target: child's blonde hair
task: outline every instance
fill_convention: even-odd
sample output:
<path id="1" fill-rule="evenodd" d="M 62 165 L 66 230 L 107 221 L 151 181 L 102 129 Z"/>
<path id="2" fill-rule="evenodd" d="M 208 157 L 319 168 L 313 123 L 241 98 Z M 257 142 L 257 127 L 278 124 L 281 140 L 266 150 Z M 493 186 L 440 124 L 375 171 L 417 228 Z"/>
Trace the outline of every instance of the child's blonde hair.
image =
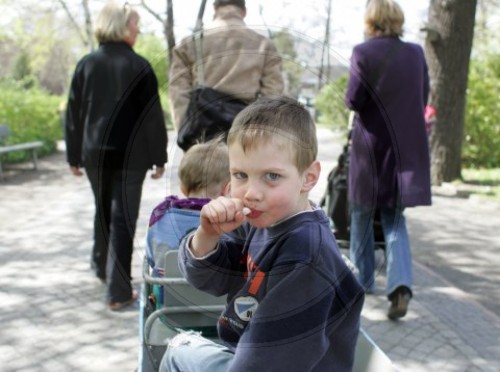
<path id="1" fill-rule="evenodd" d="M 274 97 L 263 97 L 248 106 L 237 115 L 229 132 L 227 142 L 229 147 L 236 142 L 240 143 L 244 151 L 258 144 L 272 142 L 279 150 L 286 149 L 291 151 L 292 159 L 299 172 L 304 172 L 316 159 L 318 149 L 315 124 L 308 110 L 296 100 L 286 96 L 278 96 Z"/>
<path id="2" fill-rule="evenodd" d="M 178 174 L 181 184 L 187 194 L 195 193 L 204 195 L 211 198 L 220 195 L 220 192 L 230 179 L 228 151 L 226 145 L 221 138 L 217 138 L 209 142 L 197 144 L 193 145 L 184 155 L 179 166 Z"/>

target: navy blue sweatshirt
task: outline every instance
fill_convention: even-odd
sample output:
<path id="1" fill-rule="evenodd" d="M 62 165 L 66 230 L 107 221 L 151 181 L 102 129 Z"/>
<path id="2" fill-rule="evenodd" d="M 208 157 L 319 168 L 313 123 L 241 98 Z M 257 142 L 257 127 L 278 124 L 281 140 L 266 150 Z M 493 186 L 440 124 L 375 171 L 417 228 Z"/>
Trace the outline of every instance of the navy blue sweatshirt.
<path id="1" fill-rule="evenodd" d="M 344 262 L 329 226 L 329 222 L 323 210 L 301 213 L 266 229 L 258 229 L 246 224 L 232 233 L 222 237 L 216 250 L 204 259 L 196 259 L 187 250 L 187 238 L 181 245 L 179 259 L 180 268 L 189 282 L 196 287 L 215 295 L 227 295 L 228 303 L 218 322 L 219 337 L 235 350 L 235 356 L 230 366 L 229 371 L 351 371 L 360 323 L 360 316 L 364 298 L 364 291 L 351 271 Z"/>

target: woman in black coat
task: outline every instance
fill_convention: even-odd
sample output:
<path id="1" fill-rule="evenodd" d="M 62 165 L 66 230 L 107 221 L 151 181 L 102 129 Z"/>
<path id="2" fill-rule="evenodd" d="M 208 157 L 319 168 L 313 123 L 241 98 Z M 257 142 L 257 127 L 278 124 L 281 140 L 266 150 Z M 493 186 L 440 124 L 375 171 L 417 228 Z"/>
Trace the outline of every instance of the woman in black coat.
<path id="1" fill-rule="evenodd" d="M 137 295 L 131 288 L 131 267 L 134 237 L 139 210 L 143 183 L 148 169 L 155 167 L 151 178 L 158 179 L 162 177 L 166 161 L 167 134 L 158 92 L 157 79 L 148 61 L 134 52 L 132 48 L 139 32 L 139 14 L 128 5 L 107 4 L 100 13 L 95 24 L 95 32 L 99 45 L 99 49 L 83 57 L 76 66 L 70 89 L 65 127 L 67 158 L 72 173 L 77 176 L 83 176 L 81 168 L 85 168 L 95 198 L 94 243 L 91 260 L 91 266 L 99 278 L 108 285 L 107 300 L 110 310 L 116 310 L 135 301 Z"/>

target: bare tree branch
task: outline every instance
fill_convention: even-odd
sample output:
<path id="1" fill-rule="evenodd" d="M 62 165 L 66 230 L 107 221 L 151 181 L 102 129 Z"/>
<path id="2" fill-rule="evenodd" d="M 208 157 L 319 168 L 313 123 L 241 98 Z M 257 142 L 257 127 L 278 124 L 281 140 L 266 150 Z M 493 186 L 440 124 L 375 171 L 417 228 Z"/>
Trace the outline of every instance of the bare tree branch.
<path id="1" fill-rule="evenodd" d="M 145 0 L 141 0 L 140 5 L 149 13 L 162 24 L 164 36 L 166 41 L 169 59 L 171 62 L 172 58 L 172 51 L 175 45 L 175 37 L 173 27 L 174 24 L 172 0 L 166 0 L 166 17 L 162 18 L 159 14 L 150 7 L 148 5 Z"/>
<path id="2" fill-rule="evenodd" d="M 161 16 L 146 4 L 145 0 L 141 0 L 140 3 L 143 8 L 155 18 L 163 25 L 164 25 L 166 21 L 160 17 Z"/>
<path id="3" fill-rule="evenodd" d="M 82 31 L 81 27 L 73 16 L 64 0 L 58 0 L 60 5 L 66 13 L 71 23 L 75 29 L 83 44 L 87 47 L 89 46 L 91 42 L 89 44 L 89 39 L 85 37 L 85 35 Z M 83 0 L 86 1 L 88 0 Z"/>
<path id="4" fill-rule="evenodd" d="M 167 40 L 169 60 L 170 62 L 172 59 L 172 51 L 175 46 L 176 42 L 175 41 L 174 28 L 174 24 L 173 7 L 172 0 L 167 0 L 167 17 L 165 25 L 165 35 Z"/>
<path id="5" fill-rule="evenodd" d="M 89 48 L 91 52 L 95 49 L 94 43 L 93 32 L 93 28 L 92 23 L 91 16 L 88 4 L 88 0 L 82 0 L 82 6 L 84 11 L 85 19 L 85 29 L 86 31 Z"/>
<path id="6" fill-rule="evenodd" d="M 323 81 L 325 56 L 326 55 L 327 62 L 326 71 L 326 76 L 325 81 L 328 81 L 330 78 L 330 54 L 329 50 L 330 46 L 330 32 L 331 14 L 332 0 L 328 0 L 327 15 L 324 40 L 322 47 L 321 62 L 319 70 L 318 79 L 317 90 L 319 91 L 322 87 L 324 83 Z"/>

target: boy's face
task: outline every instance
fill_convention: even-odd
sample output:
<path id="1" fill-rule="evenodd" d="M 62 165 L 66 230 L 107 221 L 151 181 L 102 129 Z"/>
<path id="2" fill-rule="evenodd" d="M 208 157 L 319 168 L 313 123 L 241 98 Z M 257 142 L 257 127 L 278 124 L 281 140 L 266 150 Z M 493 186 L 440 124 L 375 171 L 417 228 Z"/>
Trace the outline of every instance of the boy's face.
<path id="1" fill-rule="evenodd" d="M 251 212 L 245 217 L 255 227 L 267 227 L 299 212 L 311 209 L 308 199 L 308 192 L 316 183 L 319 176 L 319 163 L 315 162 L 301 174 L 299 172 L 292 160 L 291 151 L 268 141 L 267 143 L 257 144 L 248 149 L 244 152 L 242 146 L 238 143 L 234 143 L 229 146 L 230 169 L 231 175 L 231 197 L 241 199 L 246 207 L 250 208 Z"/>

